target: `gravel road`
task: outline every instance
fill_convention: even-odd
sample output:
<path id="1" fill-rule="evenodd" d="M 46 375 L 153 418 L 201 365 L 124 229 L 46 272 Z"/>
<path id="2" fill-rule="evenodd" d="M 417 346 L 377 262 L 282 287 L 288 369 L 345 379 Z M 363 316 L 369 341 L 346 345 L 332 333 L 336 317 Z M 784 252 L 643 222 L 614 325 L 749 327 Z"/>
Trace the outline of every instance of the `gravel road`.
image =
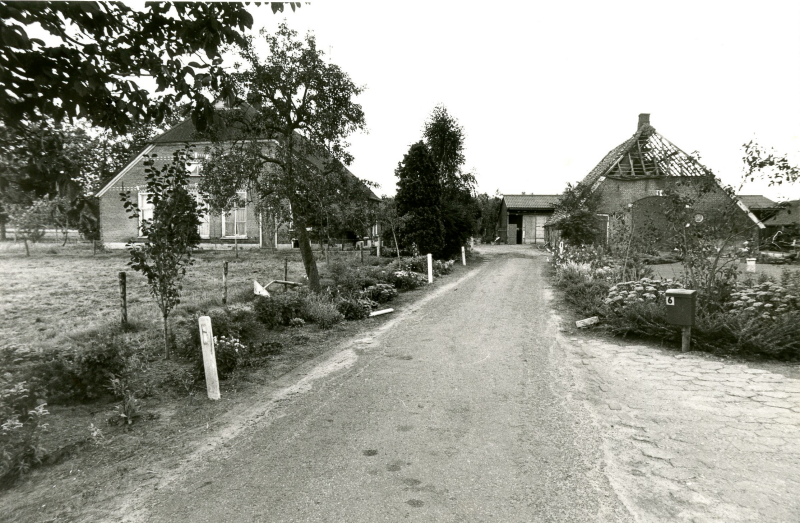
<path id="1" fill-rule="evenodd" d="M 357 340 L 321 361 L 300 380 L 265 399 L 261 412 L 181 472 L 179 477 L 153 494 L 142 509 L 128 513 L 131 521 L 295 521 L 366 522 L 389 521 L 587 521 L 633 521 L 607 479 L 601 429 L 582 401 L 572 399 L 573 378 L 565 358 L 569 356 L 556 341 L 557 323 L 549 305 L 550 292 L 545 284 L 545 259 L 532 249 L 492 249 L 485 264 L 456 281 L 448 282 L 368 338 Z"/>

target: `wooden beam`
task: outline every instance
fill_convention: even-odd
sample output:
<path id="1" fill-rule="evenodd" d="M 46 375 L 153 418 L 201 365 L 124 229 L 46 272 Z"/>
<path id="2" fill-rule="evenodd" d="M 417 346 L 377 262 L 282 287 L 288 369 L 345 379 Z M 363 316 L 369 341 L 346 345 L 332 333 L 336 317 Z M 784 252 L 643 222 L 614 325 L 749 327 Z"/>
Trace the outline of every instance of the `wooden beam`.
<path id="1" fill-rule="evenodd" d="M 635 176 L 635 171 L 633 161 L 629 151 L 628 153 L 628 158 L 630 163 L 631 169 L 631 175 L 634 176 Z"/>
<path id="2" fill-rule="evenodd" d="M 644 159 L 641 147 L 640 146 L 638 138 L 636 141 L 638 153 L 639 153 L 640 162 L 642 163 L 643 171 L 645 175 L 647 174 L 647 170 L 646 166 L 644 162 Z"/>

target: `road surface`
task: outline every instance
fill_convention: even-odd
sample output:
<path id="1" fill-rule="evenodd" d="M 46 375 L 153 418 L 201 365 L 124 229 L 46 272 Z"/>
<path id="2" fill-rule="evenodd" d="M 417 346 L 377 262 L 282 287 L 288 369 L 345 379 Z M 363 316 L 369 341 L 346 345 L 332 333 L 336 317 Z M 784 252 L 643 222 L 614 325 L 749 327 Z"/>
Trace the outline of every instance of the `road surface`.
<path id="1" fill-rule="evenodd" d="M 556 341 L 557 322 L 550 310 L 544 258 L 529 249 L 493 256 L 477 270 L 436 290 L 429 298 L 370 338 L 360 340 L 323 361 L 302 380 L 270 400 L 275 407 L 216 450 L 207 452 L 198 463 L 149 499 L 147 510 L 135 513 L 140 521 L 272 521 L 367 522 L 408 520 L 446 522 L 469 521 L 632 521 L 606 478 L 602 442 L 595 422 L 580 402 L 570 399 L 571 380 L 564 353 Z"/>

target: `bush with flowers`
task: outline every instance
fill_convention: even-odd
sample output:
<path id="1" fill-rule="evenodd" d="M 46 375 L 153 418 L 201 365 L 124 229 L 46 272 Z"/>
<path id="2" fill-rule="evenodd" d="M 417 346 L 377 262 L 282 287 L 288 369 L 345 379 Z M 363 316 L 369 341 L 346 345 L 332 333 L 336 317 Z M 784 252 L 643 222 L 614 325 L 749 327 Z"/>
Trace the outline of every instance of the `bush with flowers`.
<path id="1" fill-rule="evenodd" d="M 771 320 L 787 313 L 800 311 L 800 288 L 795 285 L 786 286 L 769 280 L 758 284 L 738 283 L 731 295 L 731 301 L 726 304 L 726 308 L 729 313 L 757 316 L 766 320 Z"/>
<path id="2" fill-rule="evenodd" d="M 238 338 L 231 336 L 214 336 L 214 345 L 218 375 L 220 379 L 225 379 L 237 368 L 246 355 L 247 348 Z"/>
<path id="3" fill-rule="evenodd" d="M 665 296 L 667 290 L 684 288 L 682 284 L 671 279 L 665 280 L 659 280 L 648 278 L 643 278 L 637 281 L 621 282 L 611 286 L 607 295 L 603 302 L 606 306 L 611 308 L 620 307 L 636 302 L 650 302 L 655 303 L 661 301 Z"/>

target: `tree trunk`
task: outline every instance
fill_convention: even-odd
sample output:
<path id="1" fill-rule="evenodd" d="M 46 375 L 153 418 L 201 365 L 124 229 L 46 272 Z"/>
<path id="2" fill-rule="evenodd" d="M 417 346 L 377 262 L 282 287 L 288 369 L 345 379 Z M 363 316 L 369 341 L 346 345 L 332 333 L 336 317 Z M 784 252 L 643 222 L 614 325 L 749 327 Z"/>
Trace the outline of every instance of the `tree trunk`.
<path id="1" fill-rule="evenodd" d="M 30 256 L 29 248 L 27 240 L 27 238 L 25 238 L 23 239 L 25 248 L 26 256 Z"/>
<path id="2" fill-rule="evenodd" d="M 0 241 L 5 241 L 6 239 L 6 224 L 5 219 L 1 218 L 0 219 Z"/>
<path id="3" fill-rule="evenodd" d="M 392 233 L 396 248 L 397 252 L 397 257 L 400 258 L 400 252 L 399 245 L 395 232 L 394 226 L 392 226 L 391 229 L 392 229 Z"/>
<path id="4" fill-rule="evenodd" d="M 170 359 L 170 349 L 169 334 L 168 317 L 168 313 L 163 316 L 163 327 L 164 339 L 165 357 L 166 361 Z"/>
<path id="5" fill-rule="evenodd" d="M 304 222 L 295 217 L 295 224 L 298 234 L 299 245 L 302 259 L 309 282 L 309 288 L 314 292 L 319 292 L 321 289 L 318 270 L 311 245 L 309 236 Z"/>

